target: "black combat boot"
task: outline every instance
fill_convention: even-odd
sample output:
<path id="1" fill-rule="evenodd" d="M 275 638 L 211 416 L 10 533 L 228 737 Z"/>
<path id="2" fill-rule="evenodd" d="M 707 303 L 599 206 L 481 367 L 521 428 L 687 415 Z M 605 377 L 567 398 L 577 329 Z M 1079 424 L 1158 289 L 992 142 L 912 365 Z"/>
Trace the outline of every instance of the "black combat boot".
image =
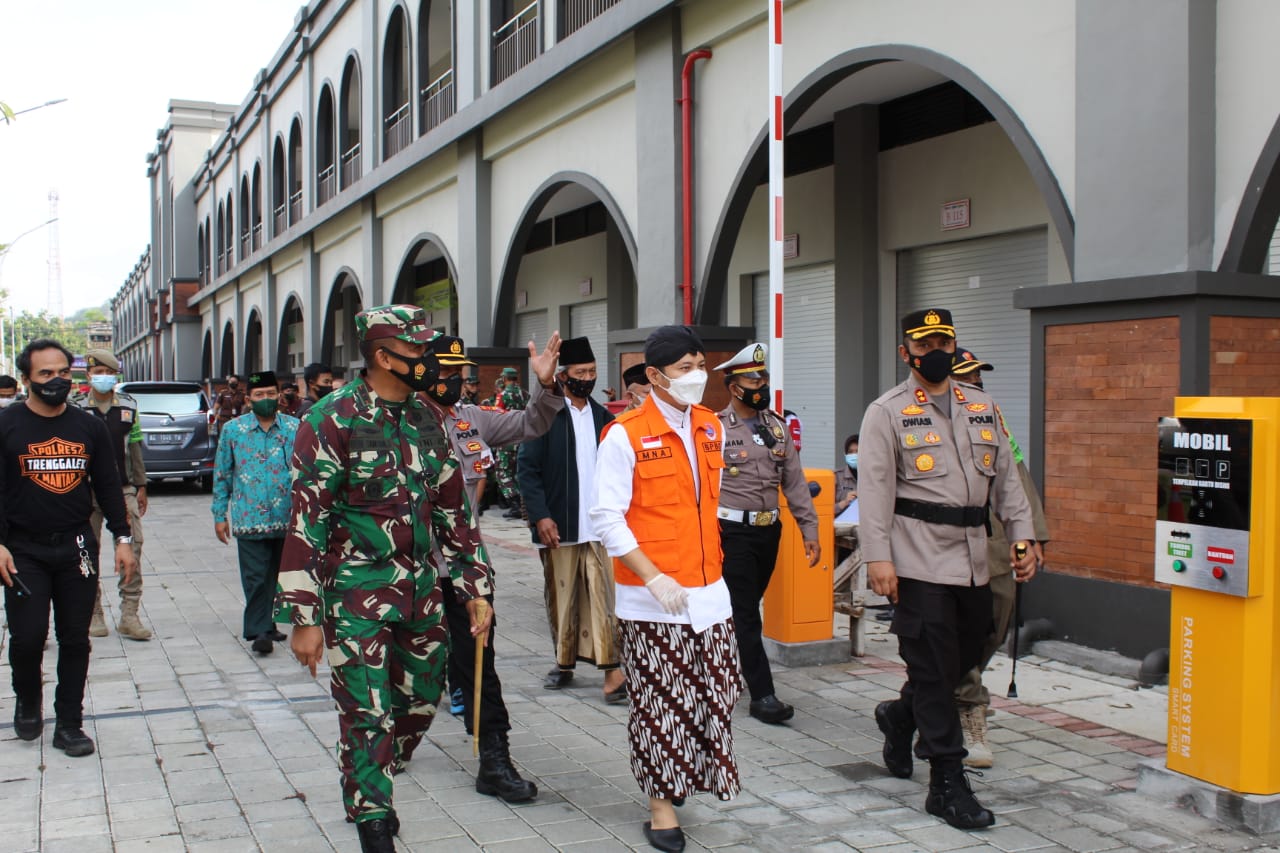
<path id="1" fill-rule="evenodd" d="M 931 763 L 929 788 L 925 806 L 929 814 L 942 818 L 953 827 L 964 830 L 984 829 L 995 824 L 994 815 L 977 801 L 969 784 L 964 768 L 959 760 Z"/>
<path id="2" fill-rule="evenodd" d="M 379 818 L 373 820 L 358 822 L 357 827 L 362 853 L 395 853 L 395 848 L 391 825 L 388 819 Z"/>
<path id="3" fill-rule="evenodd" d="M 488 732 L 481 735 L 480 744 L 480 765 L 475 786 L 476 792 L 498 797 L 507 802 L 521 802 L 533 799 L 537 794 L 536 785 L 523 779 L 511 763 L 506 732 Z"/>
<path id="4" fill-rule="evenodd" d="M 34 701 L 27 702 L 19 698 L 16 702 L 14 721 L 15 732 L 20 739 L 30 741 L 40 737 L 43 730 L 43 723 L 41 705 L 39 698 Z"/>
<path id="5" fill-rule="evenodd" d="M 894 710 L 895 701 L 888 701 L 877 704 L 874 714 L 877 725 L 885 736 L 885 741 L 882 752 L 883 759 L 887 769 L 897 778 L 910 778 L 913 772 L 912 743 L 915 727 L 895 717 Z"/>
<path id="6" fill-rule="evenodd" d="M 64 751 L 66 755 L 73 757 L 80 757 L 92 754 L 95 750 L 94 742 L 83 732 L 81 722 L 56 720 L 52 743 L 53 747 Z"/>

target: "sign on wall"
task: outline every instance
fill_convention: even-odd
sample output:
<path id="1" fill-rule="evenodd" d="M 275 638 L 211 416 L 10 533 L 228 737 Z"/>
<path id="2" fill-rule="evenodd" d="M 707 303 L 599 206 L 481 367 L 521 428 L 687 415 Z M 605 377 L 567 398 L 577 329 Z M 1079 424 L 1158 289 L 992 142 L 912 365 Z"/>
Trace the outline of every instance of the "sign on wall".
<path id="1" fill-rule="evenodd" d="M 970 227 L 970 198 L 966 198 L 943 203 L 941 209 L 941 230 L 956 230 Z"/>

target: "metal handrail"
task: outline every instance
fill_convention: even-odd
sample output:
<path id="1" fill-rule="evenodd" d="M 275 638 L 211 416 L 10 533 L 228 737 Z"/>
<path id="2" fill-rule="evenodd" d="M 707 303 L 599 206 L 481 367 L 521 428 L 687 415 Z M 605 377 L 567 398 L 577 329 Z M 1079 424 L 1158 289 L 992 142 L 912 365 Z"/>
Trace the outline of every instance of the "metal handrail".
<path id="1" fill-rule="evenodd" d="M 360 178 L 361 156 L 361 146 L 358 142 L 341 155 L 341 187 L 346 188 Z"/>
<path id="2" fill-rule="evenodd" d="M 286 218 L 287 204 L 283 203 L 273 208 L 273 233 L 277 235 L 283 232 L 287 226 L 287 220 Z"/>
<path id="3" fill-rule="evenodd" d="M 540 54 L 539 22 L 540 0 L 534 0 L 503 26 L 494 31 L 493 57 L 493 85 L 499 84 L 535 59 Z M 509 32 L 502 34 L 510 28 Z"/>
<path id="4" fill-rule="evenodd" d="M 302 213 L 302 190 L 300 189 L 289 195 L 289 220 L 290 224 L 296 223 L 301 219 Z"/>
<path id="5" fill-rule="evenodd" d="M 535 0 L 519 11 L 510 19 L 493 32 L 493 39 L 505 38 L 503 31 L 509 28 L 516 28 L 520 25 L 529 22 L 520 20 L 531 10 L 536 10 L 539 5 L 540 0 Z M 536 12 L 530 19 L 536 19 Z"/>
<path id="6" fill-rule="evenodd" d="M 262 246 L 262 238 L 263 226 L 260 220 L 253 225 L 252 232 L 252 246 L 255 251 Z"/>
<path id="7" fill-rule="evenodd" d="M 408 101 L 384 119 L 386 134 L 384 148 L 385 152 L 384 159 L 393 156 L 407 146 L 411 140 L 411 130 L 409 126 L 410 114 L 410 105 Z"/>
<path id="8" fill-rule="evenodd" d="M 423 133 L 427 132 L 455 113 L 455 103 L 453 78 L 454 70 L 450 68 L 420 91 L 423 120 Z"/>
<path id="9" fill-rule="evenodd" d="M 619 2 L 619 0 L 564 0 L 562 23 L 564 36 L 568 36 L 582 27 Z"/>
<path id="10" fill-rule="evenodd" d="M 335 165 L 331 163 L 317 174 L 317 189 L 318 203 L 323 204 L 331 198 L 335 196 L 337 191 L 337 183 L 336 185 L 337 174 Z"/>

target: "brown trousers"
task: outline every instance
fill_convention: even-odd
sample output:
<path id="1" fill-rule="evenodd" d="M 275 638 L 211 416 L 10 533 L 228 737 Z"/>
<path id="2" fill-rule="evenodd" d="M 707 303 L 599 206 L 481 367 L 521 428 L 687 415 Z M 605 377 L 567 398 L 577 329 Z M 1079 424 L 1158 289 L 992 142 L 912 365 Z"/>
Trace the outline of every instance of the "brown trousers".
<path id="1" fill-rule="evenodd" d="M 144 536 L 136 489 L 131 487 L 125 489 L 124 495 L 133 541 L 132 549 L 137 563 L 137 570 L 130 581 L 126 583 L 121 574 L 117 583 L 121 601 L 132 600 L 136 603 L 141 597 L 143 584 L 142 573 L 142 548 Z M 101 548 L 104 519 L 104 515 L 94 499 L 90 525 L 99 541 Z M 108 574 L 113 573 L 115 569 L 115 546 L 113 542 L 107 547 L 105 559 L 100 559 L 100 566 L 105 568 Z M 98 600 L 101 596 L 101 588 L 99 584 Z"/>
<path id="2" fill-rule="evenodd" d="M 573 669 L 579 659 L 603 669 L 617 668 L 619 662 L 618 626 L 614 606 L 614 581 L 606 553 L 598 542 L 539 549 L 544 571 L 546 608 L 558 665 L 563 670 Z"/>

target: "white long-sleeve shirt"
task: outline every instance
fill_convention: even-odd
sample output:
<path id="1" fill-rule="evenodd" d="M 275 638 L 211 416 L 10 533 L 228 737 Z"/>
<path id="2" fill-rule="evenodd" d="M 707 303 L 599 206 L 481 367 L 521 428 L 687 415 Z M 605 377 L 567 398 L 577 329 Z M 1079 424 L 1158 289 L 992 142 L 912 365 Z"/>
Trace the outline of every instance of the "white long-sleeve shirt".
<path id="1" fill-rule="evenodd" d="M 614 427 L 607 432 L 598 448 L 595 471 L 595 491 L 590 514 L 593 530 L 611 557 L 620 557 L 640 547 L 625 519 L 632 502 L 635 454 L 624 428 Z M 619 619 L 642 621 L 690 624 L 698 631 L 731 617 L 732 609 L 727 587 L 722 578 L 705 587 L 688 588 L 690 607 L 683 613 L 675 615 L 666 612 L 645 586 L 616 584 L 616 614 Z M 680 439 L 685 449 L 685 458 L 691 466 L 696 492 L 700 487 L 689 412 L 667 404 L 658 395 L 651 395 L 661 414 Z"/>

